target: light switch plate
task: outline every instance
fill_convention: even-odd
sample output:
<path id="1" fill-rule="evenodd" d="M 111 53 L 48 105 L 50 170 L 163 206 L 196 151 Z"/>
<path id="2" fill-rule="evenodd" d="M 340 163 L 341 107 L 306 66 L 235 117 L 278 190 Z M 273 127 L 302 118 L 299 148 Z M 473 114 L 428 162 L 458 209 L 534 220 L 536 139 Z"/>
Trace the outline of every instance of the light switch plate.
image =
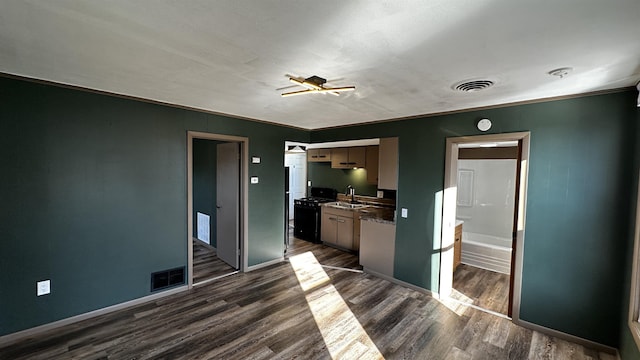
<path id="1" fill-rule="evenodd" d="M 259 182 L 259 178 L 257 176 L 253 176 L 252 178 L 251 176 L 251 184 L 258 184 Z"/>
<path id="2" fill-rule="evenodd" d="M 384 196 L 384 192 L 382 191 L 377 191 L 377 198 L 383 198 Z"/>
<path id="3" fill-rule="evenodd" d="M 37 282 L 37 296 L 40 296 L 45 295 L 50 293 L 50 280 L 45 280 Z"/>
<path id="4" fill-rule="evenodd" d="M 255 164 L 259 164 L 261 162 L 261 158 L 259 157 L 254 156 L 253 158 L 252 156 L 252 163 Z"/>
<path id="5" fill-rule="evenodd" d="M 404 208 L 402 208 L 401 211 L 401 217 L 403 218 L 407 218 L 408 216 L 408 209 Z"/>
<path id="6" fill-rule="evenodd" d="M 306 186 L 311 187 L 312 185 L 312 183 L 310 179 L 308 182 L 308 185 Z"/>

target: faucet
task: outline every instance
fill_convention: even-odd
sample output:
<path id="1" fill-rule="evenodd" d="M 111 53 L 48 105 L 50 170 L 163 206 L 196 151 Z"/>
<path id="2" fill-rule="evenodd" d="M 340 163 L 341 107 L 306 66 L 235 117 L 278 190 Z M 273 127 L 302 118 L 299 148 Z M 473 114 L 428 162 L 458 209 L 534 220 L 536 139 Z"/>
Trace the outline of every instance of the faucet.
<path id="1" fill-rule="evenodd" d="M 355 201 L 354 197 L 355 193 L 355 190 L 352 185 L 348 185 L 347 187 L 347 191 L 346 191 L 345 195 L 350 195 L 351 197 L 351 202 L 354 203 Z"/>

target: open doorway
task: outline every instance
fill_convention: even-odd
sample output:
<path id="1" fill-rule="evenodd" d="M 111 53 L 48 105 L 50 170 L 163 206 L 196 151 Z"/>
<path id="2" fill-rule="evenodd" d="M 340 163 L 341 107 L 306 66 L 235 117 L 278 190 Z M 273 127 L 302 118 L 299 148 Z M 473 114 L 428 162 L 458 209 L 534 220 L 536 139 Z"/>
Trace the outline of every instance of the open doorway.
<path id="1" fill-rule="evenodd" d="M 188 221 L 189 285 L 192 286 L 206 283 L 228 275 L 237 273 L 246 263 L 245 241 L 246 227 L 246 139 L 221 135 L 188 132 Z"/>
<path id="2" fill-rule="evenodd" d="M 524 236 L 524 228 L 529 146 L 529 133 L 515 133 L 456 138 L 447 139 L 445 178 L 445 189 L 443 209 L 441 265 L 440 274 L 440 297 L 449 297 L 498 314 L 518 319 Z"/>

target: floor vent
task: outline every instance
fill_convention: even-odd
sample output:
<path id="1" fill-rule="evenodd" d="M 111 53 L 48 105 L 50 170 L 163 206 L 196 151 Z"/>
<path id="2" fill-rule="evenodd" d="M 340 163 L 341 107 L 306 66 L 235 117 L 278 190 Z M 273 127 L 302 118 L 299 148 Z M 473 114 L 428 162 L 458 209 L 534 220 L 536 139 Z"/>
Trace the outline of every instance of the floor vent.
<path id="1" fill-rule="evenodd" d="M 183 285 L 185 282 L 185 267 L 180 267 L 172 269 L 156 272 L 151 274 L 151 291 L 155 291 L 160 290 L 179 285 Z"/>

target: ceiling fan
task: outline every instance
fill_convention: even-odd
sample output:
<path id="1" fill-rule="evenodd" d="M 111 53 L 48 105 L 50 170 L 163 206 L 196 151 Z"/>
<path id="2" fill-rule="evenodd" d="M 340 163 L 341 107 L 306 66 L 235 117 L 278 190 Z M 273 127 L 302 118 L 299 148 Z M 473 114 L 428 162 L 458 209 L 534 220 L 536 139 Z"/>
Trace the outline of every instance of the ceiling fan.
<path id="1" fill-rule="evenodd" d="M 306 78 L 298 77 L 290 75 L 286 75 L 289 79 L 289 81 L 293 83 L 306 88 L 305 90 L 294 91 L 282 93 L 281 96 L 284 97 L 307 94 L 316 93 L 328 93 L 339 97 L 339 93 L 345 91 L 351 91 L 355 90 L 355 86 L 334 87 L 330 87 L 324 86 L 327 80 L 316 75 Z M 285 89 L 286 88 L 281 88 L 277 90 Z"/>

